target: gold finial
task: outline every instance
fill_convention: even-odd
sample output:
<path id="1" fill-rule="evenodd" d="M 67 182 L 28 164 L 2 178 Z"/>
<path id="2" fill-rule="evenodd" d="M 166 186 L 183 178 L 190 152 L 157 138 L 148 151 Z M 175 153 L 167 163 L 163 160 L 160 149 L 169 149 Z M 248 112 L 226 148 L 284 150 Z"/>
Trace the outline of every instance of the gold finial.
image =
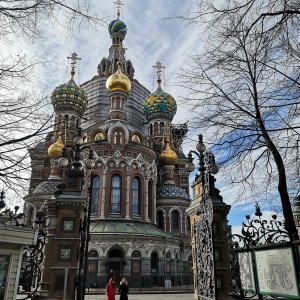
<path id="1" fill-rule="evenodd" d="M 81 60 L 81 58 L 79 58 L 75 52 L 73 53 L 72 53 L 71 57 L 67 57 L 67 58 L 72 60 L 71 65 L 71 80 L 74 80 L 75 70 L 76 65 L 77 61 L 77 60 Z"/>
<path id="2" fill-rule="evenodd" d="M 59 132 L 57 141 L 48 148 L 48 154 L 50 158 L 57 158 L 61 157 L 62 151 L 65 145 L 63 143 L 61 138 L 62 134 L 62 132 Z"/>
<path id="3" fill-rule="evenodd" d="M 161 75 L 162 69 L 166 68 L 163 66 L 162 65 L 158 60 L 155 66 L 152 67 L 157 69 L 156 74 L 157 72 L 157 79 L 158 87 L 161 88 Z"/>
<path id="4" fill-rule="evenodd" d="M 119 19 L 120 15 L 120 10 L 122 5 L 124 5 L 121 0 L 117 0 L 113 3 L 116 5 L 117 11 L 117 19 Z"/>

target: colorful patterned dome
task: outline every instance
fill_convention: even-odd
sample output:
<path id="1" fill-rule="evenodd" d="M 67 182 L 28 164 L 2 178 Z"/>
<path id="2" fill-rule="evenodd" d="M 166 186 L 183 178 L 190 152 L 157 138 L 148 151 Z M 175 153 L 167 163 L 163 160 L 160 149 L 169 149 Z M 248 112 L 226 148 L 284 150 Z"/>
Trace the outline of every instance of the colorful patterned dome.
<path id="1" fill-rule="evenodd" d="M 121 63 L 122 62 L 118 61 L 118 67 L 117 71 L 108 78 L 106 82 L 106 87 L 109 93 L 115 91 L 122 91 L 126 93 L 129 93 L 131 88 L 131 82 L 129 78 L 124 74 L 122 72 L 121 67 Z"/>
<path id="2" fill-rule="evenodd" d="M 111 36 L 114 33 L 121 33 L 125 36 L 127 32 L 127 28 L 126 24 L 122 21 L 118 19 L 116 20 L 114 20 L 109 24 L 108 29 Z"/>
<path id="3" fill-rule="evenodd" d="M 156 91 L 155 92 L 150 94 L 146 99 L 144 103 L 144 114 L 146 115 L 147 119 L 151 118 L 151 115 L 157 113 L 163 113 L 169 115 L 173 120 L 173 118 L 176 113 L 177 109 L 177 105 L 175 99 L 169 94 L 163 91 L 159 85 Z"/>
<path id="4" fill-rule="evenodd" d="M 80 88 L 75 82 L 72 75 L 71 80 L 67 83 L 61 85 L 55 88 L 51 95 L 52 104 L 56 113 L 69 108 L 73 108 L 78 111 L 82 114 L 86 110 L 88 102 L 87 96 L 83 89 Z"/>

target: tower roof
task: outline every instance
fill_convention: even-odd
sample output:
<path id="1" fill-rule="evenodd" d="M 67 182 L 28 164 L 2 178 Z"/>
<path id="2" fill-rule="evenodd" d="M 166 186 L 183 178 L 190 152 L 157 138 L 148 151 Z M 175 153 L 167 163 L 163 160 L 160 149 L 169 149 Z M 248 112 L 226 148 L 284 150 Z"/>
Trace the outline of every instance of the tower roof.
<path id="1" fill-rule="evenodd" d="M 158 86 L 155 92 L 150 94 L 145 100 L 143 105 L 144 109 L 144 113 L 146 117 L 148 120 L 161 114 L 166 117 L 167 117 L 171 120 L 172 120 L 177 110 L 177 105 L 175 99 L 169 94 L 163 91 L 161 87 L 161 72 L 164 67 L 163 67 L 159 61 L 158 61 L 155 66 L 152 66 L 157 69 L 157 73 L 158 77 L 157 80 Z"/>
<path id="2" fill-rule="evenodd" d="M 83 89 L 82 89 L 74 82 L 75 68 L 76 60 L 79 60 L 76 53 L 73 53 L 71 58 L 72 60 L 71 64 L 72 68 L 71 73 L 71 79 L 66 83 L 60 85 L 53 90 L 51 98 L 54 109 L 56 113 L 65 112 L 63 111 L 71 109 L 77 111 L 81 116 L 86 109 L 88 102 L 87 96 Z"/>
<path id="3" fill-rule="evenodd" d="M 108 78 L 106 82 L 106 87 L 109 93 L 115 91 L 119 91 L 127 93 L 129 93 L 131 88 L 131 82 L 129 78 L 124 74 L 123 73 L 121 69 L 121 63 L 122 62 L 118 61 L 118 67 L 117 71 Z"/>

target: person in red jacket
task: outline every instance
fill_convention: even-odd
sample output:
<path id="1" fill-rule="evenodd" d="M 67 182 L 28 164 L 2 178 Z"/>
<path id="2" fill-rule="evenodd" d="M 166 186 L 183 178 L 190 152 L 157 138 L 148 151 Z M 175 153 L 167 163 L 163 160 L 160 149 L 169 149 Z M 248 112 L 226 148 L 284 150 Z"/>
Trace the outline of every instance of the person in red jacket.
<path id="1" fill-rule="evenodd" d="M 110 277 L 109 282 L 106 286 L 106 300 L 115 300 L 115 296 L 116 292 L 115 282 L 113 278 L 111 278 Z"/>

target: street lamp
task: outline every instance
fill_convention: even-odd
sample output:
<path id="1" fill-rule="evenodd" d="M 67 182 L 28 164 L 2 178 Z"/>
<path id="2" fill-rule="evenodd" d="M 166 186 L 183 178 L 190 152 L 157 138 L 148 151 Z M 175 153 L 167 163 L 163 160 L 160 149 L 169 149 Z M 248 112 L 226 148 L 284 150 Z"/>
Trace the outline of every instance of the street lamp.
<path id="1" fill-rule="evenodd" d="M 83 149 L 81 147 L 83 143 L 83 139 L 81 136 L 81 128 L 78 128 L 77 134 L 78 135 L 74 137 L 73 142 L 74 146 L 65 146 L 63 149 L 61 158 L 59 158 L 58 163 L 61 167 L 65 169 L 64 172 L 66 177 L 74 177 L 83 178 L 83 173 L 82 168 L 84 165 L 86 169 L 90 170 L 90 181 L 89 186 L 88 201 L 86 202 L 85 213 L 83 221 L 81 228 L 81 239 L 79 253 L 79 268 L 77 282 L 77 300 L 83 300 L 85 296 L 85 285 L 87 268 L 88 248 L 90 237 L 89 229 L 90 225 L 92 189 L 93 181 L 92 170 L 95 166 L 96 163 L 93 157 L 93 150 L 89 150 L 88 158 L 82 162 L 80 160 L 80 153 Z M 72 168 L 68 169 L 68 167 L 71 162 Z"/>
<path id="2" fill-rule="evenodd" d="M 195 244 L 196 279 L 196 283 L 198 292 L 198 300 L 211 299 L 216 299 L 215 269 L 214 262 L 213 235 L 213 206 L 211 197 L 210 184 L 212 176 L 211 174 L 215 174 L 218 172 L 218 168 L 215 162 L 215 157 L 210 151 L 206 150 L 202 135 L 200 133 L 198 143 L 196 147 L 196 151 L 191 150 L 188 155 L 188 161 L 186 165 L 187 171 L 192 172 L 196 169 L 193 160 L 192 153 L 198 157 L 199 161 L 198 173 L 195 176 L 195 185 L 201 185 L 202 193 L 197 214 L 200 217 L 194 222 Z"/>

